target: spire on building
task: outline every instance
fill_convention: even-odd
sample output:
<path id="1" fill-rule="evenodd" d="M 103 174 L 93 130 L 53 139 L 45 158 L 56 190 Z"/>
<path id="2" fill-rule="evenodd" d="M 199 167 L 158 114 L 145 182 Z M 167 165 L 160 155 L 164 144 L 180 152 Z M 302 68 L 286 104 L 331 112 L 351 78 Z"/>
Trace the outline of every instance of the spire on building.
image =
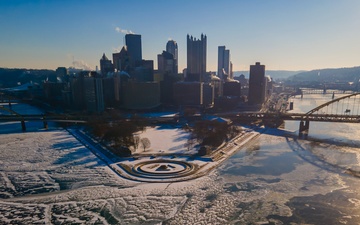
<path id="1" fill-rule="evenodd" d="M 106 56 L 104 52 L 103 55 L 101 59 L 102 60 L 109 60 Z"/>

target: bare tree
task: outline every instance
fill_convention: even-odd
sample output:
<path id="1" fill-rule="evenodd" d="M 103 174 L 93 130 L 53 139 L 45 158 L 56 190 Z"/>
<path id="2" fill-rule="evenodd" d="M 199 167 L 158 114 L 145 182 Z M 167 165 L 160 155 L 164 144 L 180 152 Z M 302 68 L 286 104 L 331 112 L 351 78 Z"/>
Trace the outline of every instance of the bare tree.
<path id="1" fill-rule="evenodd" d="M 135 150 L 139 147 L 140 139 L 139 135 L 134 135 L 134 146 Z"/>
<path id="2" fill-rule="evenodd" d="M 141 141 L 140 142 L 144 150 L 145 153 L 146 148 L 150 148 L 151 144 L 149 139 L 147 138 L 143 138 L 139 140 Z"/>
<path id="3" fill-rule="evenodd" d="M 184 145 L 185 148 L 187 148 L 187 151 L 191 151 L 190 150 L 195 144 L 195 139 L 191 137 L 189 137 L 187 141 Z"/>

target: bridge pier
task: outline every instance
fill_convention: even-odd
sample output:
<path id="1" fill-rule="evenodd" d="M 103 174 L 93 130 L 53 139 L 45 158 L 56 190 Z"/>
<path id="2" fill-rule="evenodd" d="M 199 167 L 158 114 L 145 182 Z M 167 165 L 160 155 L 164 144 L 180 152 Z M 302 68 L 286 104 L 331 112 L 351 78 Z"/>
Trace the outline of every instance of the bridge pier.
<path id="1" fill-rule="evenodd" d="M 43 123 L 44 129 L 48 130 L 46 129 L 48 129 L 48 124 L 46 120 L 44 120 Z"/>
<path id="2" fill-rule="evenodd" d="M 308 120 L 304 120 L 306 121 L 300 121 L 299 132 L 299 136 L 301 137 L 304 133 L 307 134 L 309 130 L 310 121 Z"/>
<path id="3" fill-rule="evenodd" d="M 294 106 L 294 102 L 290 102 L 289 110 L 291 110 L 289 111 L 293 110 Z"/>
<path id="4" fill-rule="evenodd" d="M 46 129 L 47 131 L 48 127 L 48 121 L 47 123 L 46 118 L 44 115 L 43 120 L 43 125 L 44 129 Z"/>
<path id="5" fill-rule="evenodd" d="M 26 131 L 26 125 L 24 120 L 21 120 L 21 125 L 23 133 L 24 132 Z"/>

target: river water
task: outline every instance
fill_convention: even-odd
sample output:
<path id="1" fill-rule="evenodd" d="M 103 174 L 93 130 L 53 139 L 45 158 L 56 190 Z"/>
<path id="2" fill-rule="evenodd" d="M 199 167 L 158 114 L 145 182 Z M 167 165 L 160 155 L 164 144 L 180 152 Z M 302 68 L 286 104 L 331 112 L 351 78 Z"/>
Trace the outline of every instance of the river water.
<path id="1" fill-rule="evenodd" d="M 231 223 L 240 224 L 360 224 L 360 141 L 360 124 L 317 122 L 310 122 L 310 129 L 307 139 L 298 139 L 299 122 L 291 121 L 285 123 L 285 132 L 273 129 L 266 130 L 264 134 L 241 150 L 227 161 L 219 168 L 218 173 L 224 183 L 224 187 L 233 195 L 236 209 L 230 219 Z M 331 100 L 332 95 L 315 94 L 311 95 L 297 96 L 291 100 L 294 102 L 294 112 L 306 112 L 326 102 Z"/>

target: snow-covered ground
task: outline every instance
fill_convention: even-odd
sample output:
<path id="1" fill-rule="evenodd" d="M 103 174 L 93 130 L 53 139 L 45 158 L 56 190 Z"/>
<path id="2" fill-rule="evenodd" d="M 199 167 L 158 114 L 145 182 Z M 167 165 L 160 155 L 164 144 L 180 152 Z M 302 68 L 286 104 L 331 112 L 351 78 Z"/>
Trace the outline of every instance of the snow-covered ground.
<path id="1" fill-rule="evenodd" d="M 105 165 L 106 164 L 99 159 L 65 130 L 54 130 L 50 131 L 30 132 L 23 133 L 0 134 L 0 169 L 1 195 L 4 197 L 11 197 L 70 189 L 77 187 L 106 184 L 115 184 L 122 185 L 125 183 Z"/>
<path id="2" fill-rule="evenodd" d="M 186 144 L 190 136 L 190 133 L 185 131 L 181 128 L 177 128 L 171 125 L 161 125 L 163 126 L 147 127 L 144 132 L 139 132 L 138 134 L 140 138 L 148 138 L 151 144 L 150 148 L 144 150 L 140 144 L 134 153 L 147 154 L 193 154 L 197 152 L 194 144 L 188 151 Z"/>

